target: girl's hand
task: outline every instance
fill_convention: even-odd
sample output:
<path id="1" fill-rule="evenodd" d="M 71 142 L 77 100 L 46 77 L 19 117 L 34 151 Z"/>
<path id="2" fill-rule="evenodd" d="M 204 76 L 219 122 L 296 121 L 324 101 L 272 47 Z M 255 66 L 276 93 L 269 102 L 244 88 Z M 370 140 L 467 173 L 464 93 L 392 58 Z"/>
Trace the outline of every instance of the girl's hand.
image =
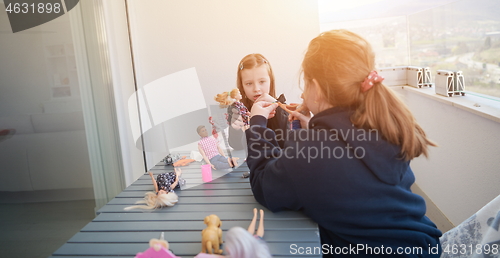
<path id="1" fill-rule="evenodd" d="M 274 110 L 269 114 L 268 119 L 270 119 L 274 117 L 276 113 L 276 110 Z"/>
<path id="2" fill-rule="evenodd" d="M 296 119 L 300 120 L 301 128 L 306 129 L 308 129 L 309 119 L 310 121 L 311 117 L 312 116 L 308 115 L 307 116 L 299 112 L 295 111 L 293 111 L 289 116 L 289 121 L 295 120 Z"/>
<path id="3" fill-rule="evenodd" d="M 272 112 L 276 113 L 275 109 L 279 106 L 278 105 L 277 103 L 273 103 L 262 101 L 258 101 L 260 102 L 254 102 L 253 107 L 252 105 L 251 111 L 252 117 L 256 115 L 261 115 L 269 119 Z"/>
<path id="4" fill-rule="evenodd" d="M 267 93 L 263 93 L 260 97 L 256 99 L 254 103 L 261 101 L 272 103 L 276 102 L 277 100 L 271 96 Z M 274 117 L 276 113 L 276 112 L 274 109 L 269 115 L 267 118 L 270 119 Z"/>
<path id="5" fill-rule="evenodd" d="M 254 103 L 261 101 L 269 102 L 272 103 L 277 101 L 276 99 L 271 96 L 267 93 L 263 93 L 260 97 L 255 100 Z"/>

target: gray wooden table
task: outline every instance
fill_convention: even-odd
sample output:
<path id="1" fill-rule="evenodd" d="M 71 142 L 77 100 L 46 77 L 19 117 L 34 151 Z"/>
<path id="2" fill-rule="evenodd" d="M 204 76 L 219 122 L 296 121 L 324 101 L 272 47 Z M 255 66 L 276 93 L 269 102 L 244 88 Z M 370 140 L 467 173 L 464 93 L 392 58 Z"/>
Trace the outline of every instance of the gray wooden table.
<path id="1" fill-rule="evenodd" d="M 179 201 L 175 206 L 151 211 L 147 211 L 139 209 L 124 211 L 123 208 L 133 205 L 136 201 L 143 199 L 145 192 L 154 190 L 149 175 L 145 174 L 98 211 L 98 216 L 83 228 L 65 244 L 53 253 L 52 257 L 133 257 L 138 253 L 149 248 L 148 242 L 152 238 L 159 238 L 162 231 L 165 238 L 170 244 L 170 248 L 177 256 L 186 257 L 192 257 L 201 251 L 201 232 L 206 226 L 203 222 L 204 217 L 211 214 L 217 214 L 222 221 L 222 227 L 224 234 L 230 228 L 236 226 L 247 228 L 253 216 L 253 208 L 264 209 L 265 213 L 265 239 L 274 257 L 321 257 L 321 255 L 294 254 L 299 247 L 308 248 L 320 247 L 319 234 L 317 224 L 299 212 L 288 211 L 272 213 L 255 201 L 251 191 L 248 178 L 242 178 L 242 174 L 249 170 L 245 163 L 231 172 L 223 171 L 213 171 L 214 180 L 209 183 L 202 183 L 200 163 L 195 162 L 182 168 L 182 176 L 187 183 L 182 190 L 175 190 L 179 197 Z M 150 170 L 155 174 L 173 171 L 173 167 L 160 164 Z"/>

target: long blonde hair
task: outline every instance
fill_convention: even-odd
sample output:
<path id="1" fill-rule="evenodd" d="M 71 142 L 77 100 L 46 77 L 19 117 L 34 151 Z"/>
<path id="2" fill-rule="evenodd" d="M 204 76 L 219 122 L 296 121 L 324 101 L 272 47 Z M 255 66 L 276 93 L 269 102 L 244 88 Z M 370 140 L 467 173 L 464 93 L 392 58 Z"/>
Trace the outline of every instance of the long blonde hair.
<path id="1" fill-rule="evenodd" d="M 146 204 L 144 205 L 137 205 L 124 208 L 124 210 L 129 210 L 138 208 L 143 209 L 154 209 L 161 208 L 167 206 L 174 206 L 178 201 L 178 197 L 176 193 L 174 192 L 169 192 L 162 194 L 158 194 L 155 192 L 147 192 L 145 195 L 144 199 L 136 202 L 136 204 Z"/>
<path id="2" fill-rule="evenodd" d="M 235 102 L 235 98 L 240 91 L 239 90 L 238 88 L 235 88 L 229 92 L 224 92 L 220 94 L 217 94 L 214 98 L 214 100 L 218 102 L 221 106 L 227 106 L 232 104 Z"/>
<path id="3" fill-rule="evenodd" d="M 243 86 L 241 75 L 241 71 L 245 69 L 252 69 L 256 67 L 260 67 L 262 65 L 266 65 L 270 79 L 270 86 L 269 95 L 276 98 L 275 87 L 275 80 L 273 71 L 271 66 L 269 62 L 263 55 L 256 53 L 252 54 L 249 54 L 242 59 L 238 65 L 237 76 L 237 87 L 242 95 L 242 103 L 250 110 L 253 104 L 253 100 L 251 100 L 247 97 L 245 92 Z"/>
<path id="4" fill-rule="evenodd" d="M 309 81 L 316 80 L 320 86 L 321 92 L 328 104 L 335 106 L 349 107 L 354 112 L 351 117 L 351 121 L 357 128 L 376 129 L 386 141 L 401 147 L 401 155 L 406 160 L 410 160 L 422 154 L 427 157 L 428 153 L 428 146 L 438 146 L 427 138 L 425 133 L 407 107 L 391 89 L 381 83 L 375 83 L 372 88 L 365 92 L 361 92 L 361 84 L 371 71 L 375 70 L 375 56 L 369 43 L 359 35 L 346 30 L 332 30 L 321 34 L 310 42 L 302 64 L 304 80 Z"/>

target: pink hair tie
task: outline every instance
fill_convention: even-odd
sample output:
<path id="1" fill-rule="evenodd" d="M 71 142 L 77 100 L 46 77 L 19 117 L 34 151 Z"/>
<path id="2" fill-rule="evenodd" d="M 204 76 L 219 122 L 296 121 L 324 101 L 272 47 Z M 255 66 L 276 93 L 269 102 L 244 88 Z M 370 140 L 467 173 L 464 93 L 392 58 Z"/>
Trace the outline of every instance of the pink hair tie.
<path id="1" fill-rule="evenodd" d="M 371 71 L 369 75 L 366 77 L 361 86 L 361 91 L 364 92 L 365 92 L 371 88 L 376 83 L 382 82 L 384 79 L 382 76 L 378 75 L 377 71 L 373 70 L 375 71 Z"/>

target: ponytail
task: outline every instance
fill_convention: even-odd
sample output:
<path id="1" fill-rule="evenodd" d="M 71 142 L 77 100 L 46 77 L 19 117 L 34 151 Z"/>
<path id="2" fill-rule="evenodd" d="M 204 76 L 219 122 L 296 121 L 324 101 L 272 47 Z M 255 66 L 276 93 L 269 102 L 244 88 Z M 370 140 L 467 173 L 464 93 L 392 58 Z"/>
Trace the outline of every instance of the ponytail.
<path id="1" fill-rule="evenodd" d="M 332 106 L 339 106 L 348 107 L 354 111 L 351 117 L 351 121 L 356 127 L 366 129 L 376 129 L 386 141 L 401 147 L 401 156 L 406 160 L 410 160 L 421 155 L 428 156 L 428 146 L 438 146 L 428 139 L 424 131 L 418 124 L 408 108 L 391 89 L 384 85 L 380 81 L 374 82 L 372 86 L 367 89 L 363 85 L 366 79 L 374 71 L 375 56 L 369 43 L 358 35 L 346 30 L 332 30 L 321 34 L 310 42 L 302 64 L 304 79 L 309 80 L 316 79 L 327 102 Z"/>
<path id="2" fill-rule="evenodd" d="M 214 98 L 214 100 L 218 102 L 220 105 L 221 106 L 226 106 L 231 105 L 234 101 L 230 99 L 229 98 L 229 92 L 223 92 L 225 93 L 217 94 Z"/>
<path id="3" fill-rule="evenodd" d="M 371 129 L 375 129 L 381 134 L 384 139 L 393 144 L 401 147 L 402 158 L 408 161 L 422 154 L 428 158 L 428 146 L 437 146 L 435 143 L 427 138 L 425 133 L 419 125 L 408 108 L 395 93 L 394 91 L 381 83 L 376 83 L 372 88 L 364 93 L 364 98 L 351 117 L 352 122 L 357 128 Z"/>
<path id="4" fill-rule="evenodd" d="M 232 105 L 236 100 L 237 95 L 241 93 L 240 92 L 238 88 L 235 88 L 229 92 L 224 92 L 220 94 L 217 94 L 213 99 L 219 103 L 221 107 L 226 107 L 224 106 Z"/>

